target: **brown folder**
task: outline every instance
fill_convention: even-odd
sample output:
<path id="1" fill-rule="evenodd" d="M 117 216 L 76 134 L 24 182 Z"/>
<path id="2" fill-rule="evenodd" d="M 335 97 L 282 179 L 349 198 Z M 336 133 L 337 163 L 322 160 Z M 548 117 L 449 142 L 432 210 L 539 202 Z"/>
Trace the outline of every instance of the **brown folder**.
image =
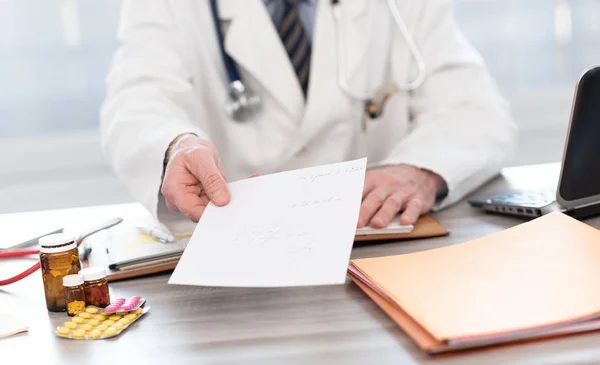
<path id="1" fill-rule="evenodd" d="M 383 233 L 371 235 L 357 235 L 355 238 L 355 242 L 392 240 L 398 240 L 422 238 L 433 237 L 448 235 L 450 232 L 429 214 L 421 216 L 410 233 L 388 234 Z"/>
<path id="2" fill-rule="evenodd" d="M 427 353 L 437 353 L 595 330 L 600 328 L 600 243 L 600 231 L 561 213 L 552 214 L 492 235 L 462 244 L 411 254 L 351 261 L 349 276 Z"/>

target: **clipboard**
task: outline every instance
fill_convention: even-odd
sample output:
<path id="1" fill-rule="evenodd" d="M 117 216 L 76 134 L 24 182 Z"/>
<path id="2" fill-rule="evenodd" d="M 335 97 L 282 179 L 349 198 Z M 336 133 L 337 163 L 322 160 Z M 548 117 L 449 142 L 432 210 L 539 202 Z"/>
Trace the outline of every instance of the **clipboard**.
<path id="1" fill-rule="evenodd" d="M 155 240 L 147 233 L 142 232 L 135 227 L 141 225 L 148 227 L 165 228 L 151 217 L 134 219 L 126 219 L 120 224 L 86 239 L 86 244 L 90 246 L 92 250 L 87 260 L 82 263 L 84 267 L 94 266 L 105 267 L 108 281 L 114 281 L 128 279 L 164 272 L 174 269 L 183 253 L 188 240 L 191 233 L 186 233 L 175 234 L 177 241 L 170 243 L 162 243 Z"/>

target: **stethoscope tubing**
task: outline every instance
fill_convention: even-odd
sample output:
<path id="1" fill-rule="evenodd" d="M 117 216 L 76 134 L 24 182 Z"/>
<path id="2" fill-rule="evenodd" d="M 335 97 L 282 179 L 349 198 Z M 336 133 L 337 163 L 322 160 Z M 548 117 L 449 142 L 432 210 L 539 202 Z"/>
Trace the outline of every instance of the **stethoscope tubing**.
<path id="1" fill-rule="evenodd" d="M 338 84 L 341 90 L 349 97 L 358 101 L 366 102 L 372 99 L 374 92 L 372 91 L 362 94 L 357 93 L 352 91 L 348 84 L 347 78 L 346 55 L 347 44 L 340 1 L 338 0 L 331 0 L 332 11 L 335 23 L 336 47 L 336 56 L 338 67 Z M 426 73 L 425 63 L 423 57 L 415 43 L 400 13 L 395 0 L 386 0 L 388 7 L 396 25 L 404 38 L 412 57 L 415 61 L 417 69 L 417 76 L 409 83 L 398 85 L 397 88 L 404 91 L 412 91 L 418 88 L 423 84 Z"/>
<path id="2" fill-rule="evenodd" d="M 220 25 L 220 19 L 218 7 L 217 0 L 210 0 L 211 12 L 213 20 L 215 26 L 215 30 L 217 34 L 219 47 L 228 78 L 230 84 L 237 81 L 241 82 L 240 74 L 234 62 L 230 56 L 226 53 L 224 45 L 224 38 L 222 29 Z"/>

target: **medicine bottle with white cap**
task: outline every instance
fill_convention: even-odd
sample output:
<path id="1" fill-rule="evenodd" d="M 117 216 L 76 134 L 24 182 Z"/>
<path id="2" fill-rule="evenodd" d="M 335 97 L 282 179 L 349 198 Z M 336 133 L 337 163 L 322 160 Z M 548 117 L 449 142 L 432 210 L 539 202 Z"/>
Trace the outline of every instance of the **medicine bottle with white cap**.
<path id="1" fill-rule="evenodd" d="M 66 305 L 63 282 L 63 277 L 68 275 L 80 273 L 81 267 L 76 241 L 74 237 L 70 235 L 61 233 L 45 236 L 39 239 L 40 251 L 40 259 L 41 269 L 44 286 L 47 309 L 53 312 L 63 312 L 67 309 Z"/>
<path id="2" fill-rule="evenodd" d="M 106 272 L 104 267 L 89 267 L 81 270 L 79 274 L 83 276 L 84 282 L 84 288 L 86 305 L 91 305 L 102 308 L 107 307 L 110 303 L 110 298 L 108 282 Z"/>

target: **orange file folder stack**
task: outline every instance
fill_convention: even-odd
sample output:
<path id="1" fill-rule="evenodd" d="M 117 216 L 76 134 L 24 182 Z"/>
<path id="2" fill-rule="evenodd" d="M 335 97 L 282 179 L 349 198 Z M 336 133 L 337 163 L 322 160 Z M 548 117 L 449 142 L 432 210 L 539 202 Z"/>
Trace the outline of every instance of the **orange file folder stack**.
<path id="1" fill-rule="evenodd" d="M 423 351 L 433 354 L 499 344 L 582 332 L 600 329 L 600 231 L 561 213 L 553 213 L 510 229 L 462 244 L 412 254 L 356 260 L 351 261 L 349 276 L 365 292 L 408 334 Z"/>

